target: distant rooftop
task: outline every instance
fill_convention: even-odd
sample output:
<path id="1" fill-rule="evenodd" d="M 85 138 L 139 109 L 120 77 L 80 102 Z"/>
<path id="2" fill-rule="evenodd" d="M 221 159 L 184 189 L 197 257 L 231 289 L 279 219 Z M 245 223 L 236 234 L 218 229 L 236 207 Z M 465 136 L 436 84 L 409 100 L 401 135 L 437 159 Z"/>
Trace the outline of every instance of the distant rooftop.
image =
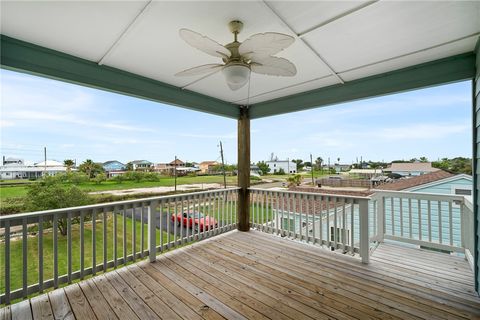
<path id="1" fill-rule="evenodd" d="M 397 180 L 391 183 L 383 184 L 377 187 L 376 189 L 385 190 L 389 190 L 398 191 L 407 189 L 429 183 L 448 178 L 454 176 L 454 174 L 447 172 L 443 170 L 437 169 L 437 171 L 414 177 L 402 179 Z"/>
<path id="2" fill-rule="evenodd" d="M 384 170 L 387 171 L 411 171 L 434 172 L 440 170 L 436 168 L 433 168 L 431 162 L 415 162 L 413 163 L 393 163 Z"/>

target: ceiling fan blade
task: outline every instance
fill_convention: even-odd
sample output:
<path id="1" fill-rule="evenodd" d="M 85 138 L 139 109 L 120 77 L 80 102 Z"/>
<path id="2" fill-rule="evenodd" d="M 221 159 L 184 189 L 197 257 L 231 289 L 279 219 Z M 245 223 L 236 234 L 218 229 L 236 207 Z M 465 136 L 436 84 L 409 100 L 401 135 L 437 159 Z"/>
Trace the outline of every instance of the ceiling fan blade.
<path id="1" fill-rule="evenodd" d="M 251 67 L 251 71 L 260 74 L 278 76 L 292 76 L 296 75 L 297 71 L 295 65 L 287 59 L 276 57 L 266 57 L 252 56 L 252 61 L 250 65 Z"/>
<path id="2" fill-rule="evenodd" d="M 195 48 L 203 52 L 213 56 L 223 58 L 230 57 L 231 53 L 228 49 L 223 46 L 215 41 L 209 38 L 191 30 L 187 29 L 180 29 L 179 32 L 181 38 L 190 45 Z"/>
<path id="3" fill-rule="evenodd" d="M 205 64 L 207 65 L 203 65 L 187 69 L 183 71 L 176 73 L 175 76 L 180 76 L 178 77 L 187 76 L 194 76 L 206 74 L 212 72 L 220 71 L 221 69 L 224 65 L 222 64 Z"/>
<path id="4" fill-rule="evenodd" d="M 265 33 L 261 33 L 253 35 L 244 41 L 239 47 L 239 51 L 240 55 L 244 56 L 248 56 L 252 54 L 259 55 L 268 56 L 273 55 L 288 47 L 293 43 L 295 39 L 291 36 L 285 34 L 270 32 Z"/>

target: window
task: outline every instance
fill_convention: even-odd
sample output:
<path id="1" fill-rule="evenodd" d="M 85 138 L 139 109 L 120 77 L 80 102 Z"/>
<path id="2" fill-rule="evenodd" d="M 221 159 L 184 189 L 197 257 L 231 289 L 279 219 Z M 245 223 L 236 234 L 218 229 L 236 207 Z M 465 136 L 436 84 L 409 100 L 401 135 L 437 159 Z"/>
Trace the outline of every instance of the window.
<path id="1" fill-rule="evenodd" d="M 463 189 L 455 188 L 455 195 L 472 195 L 472 190 L 468 189 Z"/>

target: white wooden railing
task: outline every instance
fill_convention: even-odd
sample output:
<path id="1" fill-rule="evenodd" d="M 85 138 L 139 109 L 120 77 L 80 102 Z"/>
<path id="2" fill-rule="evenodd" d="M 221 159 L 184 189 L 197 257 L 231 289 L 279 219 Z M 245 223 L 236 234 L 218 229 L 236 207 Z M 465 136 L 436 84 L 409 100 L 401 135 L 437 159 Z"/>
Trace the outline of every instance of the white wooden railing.
<path id="1" fill-rule="evenodd" d="M 362 262 L 367 263 L 376 246 L 386 239 L 418 245 L 423 247 L 452 252 L 464 253 L 473 268 L 474 236 L 473 204 L 464 196 L 391 191 L 377 191 L 370 197 L 361 197 L 305 192 L 278 191 L 250 188 L 250 217 L 251 227 L 258 230 L 326 247 L 331 249 L 360 255 Z"/>
<path id="2" fill-rule="evenodd" d="M 250 188 L 250 220 L 252 228 L 265 232 L 272 233 L 313 244 L 329 247 L 333 250 L 341 250 L 346 253 L 359 254 L 363 263 L 368 263 L 369 259 L 370 245 L 369 230 L 373 220 L 369 213 L 369 197 L 362 197 L 287 191 L 276 191 L 254 188 Z"/>
<path id="3" fill-rule="evenodd" d="M 382 243 L 384 239 L 404 242 L 438 250 L 463 253 L 470 259 L 474 244 L 474 234 L 473 205 L 466 197 L 458 195 L 452 195 L 394 191 L 377 191 L 372 197 L 377 215 L 377 228 L 374 239 Z"/>
<path id="4" fill-rule="evenodd" d="M 194 241 L 200 240 L 236 228 L 237 219 L 236 215 L 238 188 L 225 189 L 117 202 L 4 216 L 0 217 L 0 244 L 3 248 L 4 252 L 0 275 L 4 290 L 0 291 L 0 304 L 7 303 L 16 298 L 23 298 L 51 287 L 56 288 L 63 283 L 70 283 L 74 280 L 126 264 L 131 261 L 148 257 L 150 261 L 154 261 L 157 253 Z M 174 217 L 184 213 L 190 214 L 195 222 L 189 223 L 180 218 L 179 227 L 173 221 Z M 21 283 L 13 284 L 11 280 L 14 273 L 21 277 Z M 32 256 L 28 254 L 32 244 L 36 246 L 36 255 Z M 51 256 L 45 256 L 46 246 L 51 242 Z M 53 269 L 51 274 L 44 274 L 47 263 Z M 12 251 L 13 246 L 21 243 L 21 252 Z M 65 228 L 66 236 L 59 234 L 59 225 Z M 66 250 L 61 250 L 60 243 L 65 244 Z M 66 257 L 58 255 L 66 251 Z M 34 278 L 28 275 L 35 274 Z"/>

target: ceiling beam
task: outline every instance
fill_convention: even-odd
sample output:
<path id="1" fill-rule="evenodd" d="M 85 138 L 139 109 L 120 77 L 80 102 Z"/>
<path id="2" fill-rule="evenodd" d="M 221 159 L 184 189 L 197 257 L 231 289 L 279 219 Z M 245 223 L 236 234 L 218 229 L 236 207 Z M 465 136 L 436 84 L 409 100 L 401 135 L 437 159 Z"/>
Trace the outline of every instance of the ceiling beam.
<path id="1" fill-rule="evenodd" d="M 317 57 L 325 66 L 329 70 L 330 74 L 334 76 L 343 85 L 344 81 L 327 61 L 304 39 L 298 36 L 298 34 L 293 29 L 281 16 L 275 9 L 264 0 L 261 1 L 264 5 L 280 23 L 284 25 L 294 36 L 295 39 L 301 43 Z"/>
<path id="2" fill-rule="evenodd" d="M 425 63 L 414 66 L 361 79 L 352 81 L 342 85 L 335 85 L 264 102 L 251 105 L 249 112 L 252 119 L 321 107 L 341 103 L 384 95 L 454 82 L 473 78 L 475 74 L 475 54 L 471 52 Z"/>
<path id="3" fill-rule="evenodd" d="M 9 37 L 1 34 L 0 43 L 0 62 L 1 68 L 27 73 L 72 83 L 158 102 L 177 106 L 221 116 L 238 119 L 240 115 L 240 110 L 238 106 L 224 101 L 191 91 L 148 78 L 107 66 L 101 66 L 94 62 Z"/>
<path id="4" fill-rule="evenodd" d="M 151 7 L 153 0 L 149 0 L 137 14 L 116 40 L 105 53 L 102 57 L 98 62 L 99 65 L 103 65 L 120 43 L 126 36 L 148 11 Z"/>

